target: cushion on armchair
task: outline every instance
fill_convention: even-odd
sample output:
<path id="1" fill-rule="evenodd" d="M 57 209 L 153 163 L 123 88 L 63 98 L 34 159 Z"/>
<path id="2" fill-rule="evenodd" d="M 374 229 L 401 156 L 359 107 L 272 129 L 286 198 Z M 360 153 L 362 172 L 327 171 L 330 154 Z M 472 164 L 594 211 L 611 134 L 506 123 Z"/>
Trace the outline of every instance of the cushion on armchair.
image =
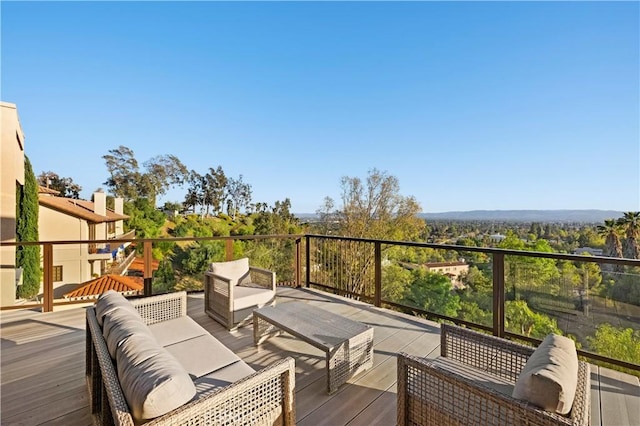
<path id="1" fill-rule="evenodd" d="M 245 257 L 237 260 L 222 262 L 214 262 L 210 264 L 209 270 L 217 275 L 230 279 L 232 285 L 238 285 L 242 278 L 248 274 L 249 274 L 249 259 Z"/>
<path id="2" fill-rule="evenodd" d="M 577 385 L 578 361 L 575 345 L 570 338 L 549 333 L 530 357 L 522 370 L 515 385 L 512 397 L 525 400 L 547 411 L 554 412 L 565 415 L 571 411 Z"/>
<path id="3" fill-rule="evenodd" d="M 100 295 L 95 305 L 95 311 L 97 320 L 100 326 L 103 326 L 104 317 L 110 313 L 120 309 L 123 309 L 128 311 L 135 315 L 139 315 L 135 307 L 120 293 L 113 290 L 109 290 Z"/>

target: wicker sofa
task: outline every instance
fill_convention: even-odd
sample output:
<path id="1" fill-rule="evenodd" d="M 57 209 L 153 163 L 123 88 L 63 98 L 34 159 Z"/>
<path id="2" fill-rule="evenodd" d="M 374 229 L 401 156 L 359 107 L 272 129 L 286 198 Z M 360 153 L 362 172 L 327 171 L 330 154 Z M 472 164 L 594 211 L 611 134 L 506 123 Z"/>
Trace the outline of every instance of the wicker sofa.
<path id="1" fill-rule="evenodd" d="M 261 425 L 284 424 L 295 424 L 294 381 L 296 376 L 293 358 L 283 359 L 257 372 L 186 315 L 186 292 L 171 294 L 128 300 L 124 299 L 133 309 L 127 306 L 117 307 L 100 305 L 101 300 L 86 310 L 86 376 L 90 399 L 90 407 L 95 424 L 135 425 L 142 424 L 184 424 L 195 425 L 206 424 Z M 152 384 L 154 395 L 144 402 L 165 412 L 168 404 L 182 404 L 156 417 L 140 416 L 139 397 L 132 397 L 131 393 L 139 392 L 141 380 L 156 380 Z M 125 360 L 127 354 L 153 345 L 155 341 L 159 347 L 151 350 L 163 356 L 162 362 L 148 362 L 146 354 L 139 355 L 136 361 Z M 175 370 L 183 371 L 181 378 L 162 381 L 165 377 L 153 370 L 168 360 Z M 166 387 L 167 382 L 175 388 L 175 383 L 182 383 L 181 388 L 194 388 L 184 402 L 180 401 L 182 390 Z M 135 310 L 142 320 L 140 325 L 129 319 L 130 310 Z M 124 322 L 130 324 L 129 332 L 122 331 Z M 139 337 L 147 334 L 143 327 L 149 330 L 153 338 Z M 143 364 L 146 371 L 135 371 Z M 164 389 L 165 399 L 158 395 Z"/>
<path id="2" fill-rule="evenodd" d="M 540 425 L 590 425 L 590 368 L 588 363 L 577 361 L 577 384 L 571 412 L 566 416 L 539 408 L 531 403 L 512 397 L 512 393 L 522 369 L 534 352 L 535 348 L 452 325 L 443 324 L 441 330 L 441 356 L 435 359 L 420 358 L 403 353 L 398 354 L 398 376 L 397 413 L 398 425 Z"/>

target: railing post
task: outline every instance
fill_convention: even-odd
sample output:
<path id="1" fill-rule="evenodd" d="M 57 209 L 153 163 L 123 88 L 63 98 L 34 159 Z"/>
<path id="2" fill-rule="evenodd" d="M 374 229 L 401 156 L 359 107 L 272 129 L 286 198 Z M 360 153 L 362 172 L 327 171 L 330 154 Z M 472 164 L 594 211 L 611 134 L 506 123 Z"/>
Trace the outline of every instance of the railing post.
<path id="1" fill-rule="evenodd" d="M 144 255 L 143 259 L 144 263 L 144 291 L 144 296 L 150 296 L 153 294 L 152 285 L 152 278 L 153 274 L 152 267 L 152 243 L 149 241 L 145 241 L 143 245 Z"/>
<path id="2" fill-rule="evenodd" d="M 305 237 L 306 264 L 305 285 L 308 289 L 309 286 L 310 280 L 311 263 L 310 262 L 310 238 L 307 234 Z"/>
<path id="3" fill-rule="evenodd" d="M 53 312 L 53 245 L 45 243 L 43 246 L 43 297 L 42 312 Z"/>
<path id="4" fill-rule="evenodd" d="M 504 337 L 505 328 L 504 324 L 505 320 L 504 314 L 505 300 L 504 253 L 493 253 L 493 269 L 492 267 L 493 278 L 493 335 L 500 337 Z"/>
<path id="5" fill-rule="evenodd" d="M 381 304 L 382 294 L 381 296 L 382 288 L 382 282 L 381 251 L 381 244 L 378 240 L 374 244 L 375 249 L 374 258 L 375 275 L 374 280 L 375 287 L 374 298 L 374 305 L 380 308 Z"/>
<path id="6" fill-rule="evenodd" d="M 233 240 L 228 238 L 225 242 L 225 260 L 228 261 L 232 261 L 234 257 L 233 254 Z"/>
<path id="7" fill-rule="evenodd" d="M 295 287 L 300 289 L 301 285 L 300 279 L 301 281 L 301 239 L 297 238 L 295 241 L 296 248 L 295 246 Z"/>

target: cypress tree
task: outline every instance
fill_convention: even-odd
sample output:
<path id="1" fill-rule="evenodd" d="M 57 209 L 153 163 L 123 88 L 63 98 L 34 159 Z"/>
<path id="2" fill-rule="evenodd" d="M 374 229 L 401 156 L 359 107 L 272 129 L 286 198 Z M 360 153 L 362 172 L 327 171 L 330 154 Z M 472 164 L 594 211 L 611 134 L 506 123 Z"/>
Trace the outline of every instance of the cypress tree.
<path id="1" fill-rule="evenodd" d="M 16 215 L 17 219 L 16 228 L 16 239 L 18 242 L 35 241 L 39 241 L 38 232 L 38 184 L 29 159 L 25 155 L 24 186 L 17 186 L 17 190 Z M 23 269 L 22 284 L 17 291 L 17 296 L 23 298 L 32 298 L 38 294 L 40 287 L 41 272 L 40 265 L 40 245 L 32 246 L 18 246 L 16 250 L 16 265 Z"/>

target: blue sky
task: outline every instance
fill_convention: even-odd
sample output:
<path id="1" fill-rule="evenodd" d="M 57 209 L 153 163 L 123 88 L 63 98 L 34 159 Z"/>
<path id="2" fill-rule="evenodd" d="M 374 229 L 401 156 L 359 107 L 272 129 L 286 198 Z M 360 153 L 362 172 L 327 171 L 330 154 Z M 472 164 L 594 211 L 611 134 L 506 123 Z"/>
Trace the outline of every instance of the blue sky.
<path id="1" fill-rule="evenodd" d="M 132 149 L 139 163 L 158 155 L 174 154 L 189 168 L 202 174 L 220 165 L 229 177 L 241 176 L 253 189 L 253 201 L 272 203 L 289 197 L 294 213 L 315 212 L 329 195 L 340 205 L 340 179 L 344 176 L 364 178 L 373 167 L 399 178 L 401 195 L 416 197 L 425 212 L 488 209 L 588 209 L 640 210 L 640 11 L 638 2 L 171 2 L 1 2 L 1 99 L 17 104 L 26 140 L 25 151 L 36 173 L 51 170 L 82 185 L 85 199 L 109 177 L 102 156 L 122 144 Z M 162 200 L 183 201 L 185 189 L 173 189 Z"/>

